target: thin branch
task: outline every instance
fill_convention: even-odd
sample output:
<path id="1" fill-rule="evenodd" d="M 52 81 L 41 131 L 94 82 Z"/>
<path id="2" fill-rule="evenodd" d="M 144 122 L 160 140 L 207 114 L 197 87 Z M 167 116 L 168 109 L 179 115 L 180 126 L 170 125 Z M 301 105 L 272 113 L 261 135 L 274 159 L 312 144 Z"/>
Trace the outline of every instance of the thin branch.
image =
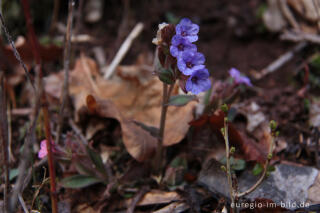
<path id="1" fill-rule="evenodd" d="M 229 191 L 231 199 L 231 207 L 234 211 L 235 207 L 235 198 L 234 194 L 235 194 L 233 187 L 232 176 L 231 172 L 230 157 L 229 136 L 228 138 L 228 124 L 227 117 L 225 117 L 224 120 L 224 132 L 223 132 L 225 144 L 226 160 L 227 168 L 226 168 L 228 184 L 229 188 Z"/>
<path id="2" fill-rule="evenodd" d="M 54 5 L 52 19 L 50 28 L 49 32 L 50 30 L 50 33 L 53 33 L 56 27 L 56 26 L 58 19 L 60 7 L 60 0 L 54 0 Z"/>
<path id="3" fill-rule="evenodd" d="M 307 42 L 301 42 L 298 44 L 292 49 L 282 55 L 277 59 L 270 64 L 260 72 L 256 74 L 255 73 L 255 78 L 258 80 L 271 73 L 276 71 L 277 70 L 282 66 L 293 58 L 295 54 L 303 49 L 307 46 Z"/>
<path id="4" fill-rule="evenodd" d="M 33 119 L 26 135 L 24 143 L 24 148 L 21 156 L 20 157 L 20 163 L 18 167 L 18 171 L 19 171 L 17 179 L 15 184 L 13 190 L 10 202 L 10 210 L 11 212 L 15 212 L 16 205 L 18 200 L 18 196 L 23 190 L 24 181 L 26 176 L 25 174 L 27 170 L 29 163 L 29 159 L 31 152 L 31 144 L 36 141 L 35 135 L 35 131 L 38 118 L 40 110 L 40 94 L 36 94 L 35 100 L 35 104 L 33 114 Z"/>
<path id="5" fill-rule="evenodd" d="M 73 24 L 74 11 L 74 7 L 75 3 L 74 0 L 69 0 L 69 8 L 68 15 L 67 28 L 65 40 L 64 59 L 64 81 L 62 93 L 62 102 L 59 113 L 59 117 L 58 121 L 57 132 L 56 143 L 59 144 L 60 142 L 60 138 L 62 130 L 63 123 L 64 117 L 65 106 L 68 105 L 69 91 L 69 70 L 70 62 L 71 44 L 71 40 Z"/>
<path id="6" fill-rule="evenodd" d="M 149 190 L 149 187 L 148 186 L 144 186 L 144 188 L 143 186 L 137 194 L 136 194 L 132 200 L 132 201 L 129 206 L 129 207 L 126 212 L 127 213 L 134 213 L 134 210 L 137 204 Z"/>
<path id="7" fill-rule="evenodd" d="M 42 64 L 41 54 L 40 56 L 39 49 L 40 45 L 36 36 L 32 22 L 28 0 L 22 0 L 23 10 L 26 21 L 28 33 L 29 38 L 31 42 L 31 49 L 35 59 L 37 66 L 35 67 L 37 75 L 38 83 L 38 87 L 40 91 L 39 93 L 44 120 L 45 133 L 46 137 L 46 141 L 48 156 L 48 161 L 50 180 L 51 201 L 52 209 L 52 213 L 57 213 L 58 209 L 57 208 L 57 200 L 55 176 L 55 171 L 51 144 L 52 140 L 49 115 L 48 104 L 43 84 L 43 76 L 41 62 Z"/>
<path id="8" fill-rule="evenodd" d="M 16 48 L 14 42 L 11 37 L 11 36 L 8 31 L 3 17 L 2 14 L 2 12 L 0 12 L 0 18 L 1 26 L 3 30 L 5 33 L 5 35 L 12 48 L 14 54 L 16 58 L 19 62 L 23 69 L 24 69 L 27 80 L 29 81 L 35 93 L 36 89 L 30 75 L 28 70 L 25 64 L 22 60 L 19 53 Z"/>
<path id="9" fill-rule="evenodd" d="M 69 124 L 73 130 L 79 138 L 84 145 L 88 145 L 88 142 L 84 135 L 83 135 L 81 131 L 77 126 L 72 119 L 69 119 Z"/>
<path id="10" fill-rule="evenodd" d="M 21 194 L 18 195 L 19 201 L 24 211 L 24 213 L 29 213 L 28 209 L 25 203 Z"/>
<path id="11" fill-rule="evenodd" d="M 2 150 L 4 173 L 5 180 L 4 195 L 4 212 L 8 212 L 8 206 L 9 196 L 8 198 L 9 190 L 9 162 L 8 141 L 8 126 L 7 111 L 6 107 L 7 105 L 5 88 L 4 83 L 4 78 L 3 73 L 0 73 L 0 125 L 0 139 L 2 146 Z"/>
<path id="12" fill-rule="evenodd" d="M 108 68 L 104 76 L 105 79 L 109 79 L 112 75 L 116 68 L 120 63 L 128 51 L 132 44 L 134 39 L 142 32 L 144 26 L 142 23 L 138 23 L 134 28 L 121 46 L 115 57 Z"/>

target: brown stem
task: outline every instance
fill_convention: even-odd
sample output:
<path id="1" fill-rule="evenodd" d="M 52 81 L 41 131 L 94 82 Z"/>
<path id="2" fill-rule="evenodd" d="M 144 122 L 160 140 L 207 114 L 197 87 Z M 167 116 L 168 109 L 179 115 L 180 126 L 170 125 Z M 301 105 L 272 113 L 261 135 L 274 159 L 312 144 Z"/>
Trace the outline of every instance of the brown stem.
<path id="1" fill-rule="evenodd" d="M 9 182 L 9 167 L 8 136 L 8 127 L 7 110 L 6 108 L 7 104 L 5 90 L 3 73 L 0 73 L 0 123 L 1 121 L 0 128 L 0 139 L 2 146 L 3 165 L 4 169 L 5 178 L 4 197 L 4 212 L 8 212 L 9 208 L 8 204 Z"/>
<path id="2" fill-rule="evenodd" d="M 54 164 L 53 160 L 52 147 L 52 143 L 51 145 L 52 140 L 50 127 L 49 116 L 48 108 L 46 105 L 47 102 L 46 97 L 44 91 L 42 91 L 41 100 L 42 104 L 42 108 L 44 119 L 45 132 L 46 138 L 46 142 L 48 157 L 48 161 L 50 180 L 51 202 L 52 206 L 52 213 L 56 213 L 58 212 L 57 207 L 57 200 L 56 187 L 56 183 L 55 179 L 56 179 Z"/>
<path id="3" fill-rule="evenodd" d="M 69 89 L 69 66 L 70 62 L 71 44 L 72 29 L 73 25 L 74 3 L 75 5 L 74 0 L 69 0 L 69 10 L 68 15 L 67 28 L 65 40 L 64 59 L 64 81 L 62 93 L 62 103 L 60 109 L 58 122 L 57 131 L 56 143 L 59 144 L 62 130 L 64 115 L 64 110 L 66 105 L 68 105 Z"/>
<path id="4" fill-rule="evenodd" d="M 54 5 L 52 19 L 50 27 L 50 33 L 51 35 L 54 31 L 56 27 L 56 24 L 58 20 L 59 11 L 60 7 L 60 0 L 54 0 Z"/>
<path id="5" fill-rule="evenodd" d="M 163 93 L 162 106 L 160 122 L 159 133 L 158 139 L 157 150 L 155 159 L 155 163 L 154 168 L 156 173 L 161 173 L 161 171 L 164 155 L 165 157 L 163 146 L 164 135 L 165 129 L 166 116 L 168 107 L 168 102 L 170 98 L 170 96 L 174 86 L 174 84 L 170 85 L 169 90 L 168 89 L 168 84 L 164 83 L 163 84 Z"/>
<path id="6" fill-rule="evenodd" d="M 36 68 L 38 75 L 39 85 L 41 100 L 41 106 L 44 118 L 44 122 L 46 139 L 47 143 L 48 161 L 50 179 L 50 183 L 52 210 L 53 213 L 57 213 L 57 198 L 56 193 L 55 172 L 51 143 L 52 140 L 50 128 L 50 122 L 49 117 L 48 106 L 45 92 L 42 80 L 43 76 L 41 62 L 42 62 L 40 52 L 39 53 L 40 46 L 34 30 L 31 17 L 29 4 L 28 0 L 22 0 L 23 9 L 28 31 L 28 36 L 31 42 L 31 49 L 35 59 L 37 65 Z"/>

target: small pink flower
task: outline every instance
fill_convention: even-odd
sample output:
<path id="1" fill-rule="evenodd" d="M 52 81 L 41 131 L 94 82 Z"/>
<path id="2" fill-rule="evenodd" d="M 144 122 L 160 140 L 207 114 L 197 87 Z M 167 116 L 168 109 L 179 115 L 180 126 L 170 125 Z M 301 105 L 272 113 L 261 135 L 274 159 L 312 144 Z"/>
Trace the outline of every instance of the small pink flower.
<path id="1" fill-rule="evenodd" d="M 45 157 L 47 154 L 48 153 L 47 150 L 46 140 L 42 140 L 40 145 L 40 149 L 38 153 L 38 157 L 41 159 Z M 51 142 L 52 146 L 52 151 L 55 152 L 54 144 L 55 143 Z"/>

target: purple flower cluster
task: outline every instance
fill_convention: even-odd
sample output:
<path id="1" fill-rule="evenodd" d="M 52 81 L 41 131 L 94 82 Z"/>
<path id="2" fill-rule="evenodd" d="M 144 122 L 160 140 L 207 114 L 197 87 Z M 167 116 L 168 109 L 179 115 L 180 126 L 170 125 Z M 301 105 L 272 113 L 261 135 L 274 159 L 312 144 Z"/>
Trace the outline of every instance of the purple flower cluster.
<path id="1" fill-rule="evenodd" d="M 185 86 L 186 90 L 195 94 L 208 90 L 211 86 L 211 82 L 209 78 L 209 73 L 204 64 L 205 62 L 205 58 L 203 54 L 198 52 L 196 45 L 192 43 L 198 40 L 199 26 L 191 22 L 188 18 L 183 18 L 180 22 L 176 27 L 176 35 L 173 36 L 171 41 L 170 52 L 173 57 L 177 58 L 177 67 L 184 75 L 189 76 Z"/>

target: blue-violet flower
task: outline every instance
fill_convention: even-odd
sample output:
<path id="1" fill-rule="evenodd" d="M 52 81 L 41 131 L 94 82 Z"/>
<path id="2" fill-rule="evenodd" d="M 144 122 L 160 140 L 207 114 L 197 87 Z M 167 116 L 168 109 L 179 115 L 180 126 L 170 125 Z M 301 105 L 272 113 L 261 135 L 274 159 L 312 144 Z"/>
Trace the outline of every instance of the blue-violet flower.
<path id="1" fill-rule="evenodd" d="M 177 58 L 179 58 L 184 51 L 196 52 L 197 50 L 197 48 L 195 44 L 193 44 L 186 39 L 186 38 L 179 35 L 175 35 L 172 39 L 171 42 L 170 51 L 171 55 Z"/>
<path id="2" fill-rule="evenodd" d="M 185 75 L 190 75 L 196 70 L 198 70 L 204 68 L 205 66 L 204 67 L 205 58 L 203 54 L 198 52 L 193 52 L 185 51 L 180 55 L 182 56 L 178 58 L 177 65 L 180 71 Z"/>
<path id="3" fill-rule="evenodd" d="M 194 42 L 198 40 L 198 35 L 197 35 L 199 31 L 199 26 L 196 24 L 192 23 L 190 19 L 186 18 L 183 18 L 180 22 L 176 27 L 176 34 L 184 37 L 190 41 L 190 42 Z"/>
<path id="4" fill-rule="evenodd" d="M 194 71 L 190 77 L 188 79 L 186 83 L 186 90 L 194 94 L 198 94 L 199 93 L 207 90 L 210 89 L 211 85 L 211 82 L 209 78 L 209 73 L 207 69 L 203 68 L 204 69 L 201 69 Z"/>
<path id="5" fill-rule="evenodd" d="M 250 79 L 248 77 L 241 75 L 240 71 L 234 68 L 231 68 L 229 71 L 230 76 L 232 77 L 237 84 L 244 84 L 248 86 L 252 86 Z"/>

